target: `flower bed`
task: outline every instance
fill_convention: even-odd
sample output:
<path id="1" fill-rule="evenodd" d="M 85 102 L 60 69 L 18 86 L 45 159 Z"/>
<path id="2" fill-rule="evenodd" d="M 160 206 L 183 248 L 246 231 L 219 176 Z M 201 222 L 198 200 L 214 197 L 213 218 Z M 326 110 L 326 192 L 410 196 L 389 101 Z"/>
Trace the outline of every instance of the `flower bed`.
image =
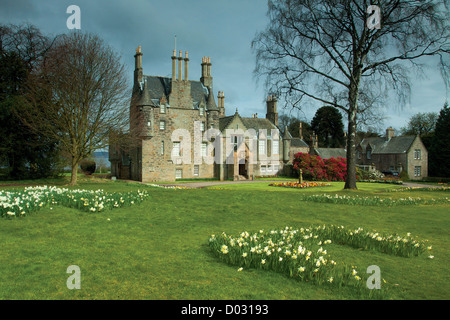
<path id="1" fill-rule="evenodd" d="M 308 188 L 322 186 L 328 186 L 332 185 L 328 183 L 312 182 L 307 182 L 299 183 L 298 181 L 296 182 L 290 182 L 274 183 L 270 183 L 269 186 L 285 187 L 296 188 Z"/>
<path id="2" fill-rule="evenodd" d="M 450 203 L 450 199 L 448 197 L 435 199 L 427 199 L 418 197 L 390 198 L 383 198 L 375 196 L 371 197 L 354 196 L 342 195 L 334 194 L 336 195 L 326 194 L 316 194 L 312 195 L 304 195 L 298 200 L 318 202 L 323 203 L 346 204 L 351 205 L 374 206 L 387 206 L 410 205 L 418 205 L 422 204 L 425 205 L 448 204 Z"/>
<path id="3" fill-rule="evenodd" d="M 72 190 L 61 188 L 44 186 L 42 187 L 33 187 L 25 188 L 24 191 L 0 191 L 0 217 L 22 217 L 37 211 L 42 208 L 57 205 L 73 208 L 89 212 L 100 212 L 109 209 L 117 208 L 137 204 L 149 197 L 148 193 L 144 191 L 131 192 L 125 193 L 107 193 L 102 190 Z"/>
<path id="4" fill-rule="evenodd" d="M 366 232 L 362 228 L 354 229 L 347 229 L 342 226 L 324 226 L 295 229 L 291 227 L 275 230 L 250 233 L 245 231 L 236 236 L 231 236 L 223 233 L 218 236 L 212 235 L 209 239 L 209 246 L 219 259 L 231 265 L 239 266 L 238 272 L 250 268 L 270 270 L 282 273 L 300 281 L 309 281 L 317 284 L 332 283 L 338 285 L 352 285 L 361 286 L 362 278 L 367 277 L 365 272 L 358 273 L 356 266 L 350 266 L 339 263 L 330 256 L 328 244 L 332 243 L 370 250 L 374 250 L 388 254 L 407 257 L 416 256 L 432 249 L 426 241 L 420 241 L 412 237 L 409 232 L 406 236 L 392 235 L 384 235 L 377 232 Z"/>

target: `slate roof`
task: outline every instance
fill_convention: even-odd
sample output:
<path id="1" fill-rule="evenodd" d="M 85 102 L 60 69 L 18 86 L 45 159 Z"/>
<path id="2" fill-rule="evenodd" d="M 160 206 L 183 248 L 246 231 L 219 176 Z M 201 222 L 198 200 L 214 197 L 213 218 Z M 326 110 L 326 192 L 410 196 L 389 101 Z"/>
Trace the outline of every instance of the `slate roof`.
<path id="1" fill-rule="evenodd" d="M 172 78 L 153 76 L 148 76 L 144 75 L 138 99 L 138 104 L 155 106 L 159 106 L 160 99 L 164 97 L 170 104 L 169 97 L 172 87 Z M 193 108 L 197 108 L 202 101 L 206 105 L 207 105 L 209 94 L 209 90 L 199 81 L 194 81 L 190 80 L 191 88 L 191 94 L 193 102 Z M 211 95 L 211 99 L 209 102 L 210 108 L 216 111 L 217 107 Z"/>
<path id="2" fill-rule="evenodd" d="M 309 148 L 309 145 L 303 140 L 299 138 L 292 138 L 291 141 L 291 147 L 300 147 Z"/>
<path id="3" fill-rule="evenodd" d="M 328 159 L 333 157 L 335 158 L 339 157 L 346 158 L 346 149 L 342 148 L 314 148 L 314 152 L 323 159 Z"/>
<path id="4" fill-rule="evenodd" d="M 219 130 L 222 131 L 226 129 L 226 128 L 232 121 L 235 117 L 239 117 L 246 129 L 254 129 L 258 133 L 260 129 L 267 130 L 267 134 L 271 134 L 270 130 L 274 129 L 275 130 L 279 130 L 276 126 L 266 118 L 258 118 L 242 117 L 236 112 L 234 115 L 225 117 L 219 119 Z"/>
<path id="5" fill-rule="evenodd" d="M 257 131 L 260 129 L 264 129 L 269 130 L 273 129 L 278 130 L 278 128 L 271 122 L 268 119 L 264 118 L 241 118 L 242 122 L 243 122 L 247 129 L 255 129 L 253 130 Z M 270 131 L 267 132 L 270 133 Z"/>
<path id="6" fill-rule="evenodd" d="M 364 152 L 366 151 L 368 145 L 370 145 L 372 149 L 372 154 L 391 154 L 406 153 L 414 141 L 417 136 L 400 136 L 396 137 L 392 137 L 389 141 L 384 138 L 369 138 L 365 139 L 361 142 L 361 146 Z"/>

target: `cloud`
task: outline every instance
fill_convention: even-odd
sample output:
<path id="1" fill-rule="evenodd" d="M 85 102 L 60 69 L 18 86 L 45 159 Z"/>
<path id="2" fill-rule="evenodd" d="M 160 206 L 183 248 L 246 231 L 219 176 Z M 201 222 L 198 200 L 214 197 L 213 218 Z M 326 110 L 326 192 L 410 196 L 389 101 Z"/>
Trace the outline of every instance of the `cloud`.
<path id="1" fill-rule="evenodd" d="M 117 52 L 121 55 L 129 73 L 130 83 L 133 77 L 135 48 L 142 45 L 144 73 L 148 75 L 167 76 L 171 74 L 171 55 L 175 45 L 173 36 L 177 35 L 177 50 L 188 51 L 190 60 L 189 73 L 191 80 L 199 80 L 201 72 L 200 64 L 202 56 L 210 56 L 212 60 L 212 74 L 214 78 L 214 92 L 216 97 L 219 90 L 225 92 L 225 103 L 227 114 L 233 114 L 237 106 L 241 115 L 250 117 L 254 112 L 263 117 L 266 111 L 265 99 L 267 95 L 263 86 L 263 80 L 257 83 L 253 76 L 255 61 L 250 45 L 256 33 L 265 29 L 268 21 L 266 16 L 267 2 L 259 0 L 232 0 L 222 1 L 200 0 L 136 0 L 132 1 L 112 0 L 76 0 L 54 0 L 42 1 L 20 0 L 1 0 L 0 5 L 0 16 L 2 23 L 21 23 L 26 21 L 40 28 L 43 33 L 55 35 L 68 32 L 66 22 L 69 15 L 65 11 L 70 4 L 77 4 L 81 10 L 81 27 L 83 32 L 89 32 L 97 34 Z M 410 105 L 398 106 L 394 100 L 386 108 L 386 114 L 391 117 L 386 123 L 395 127 L 402 127 L 414 113 L 428 111 L 440 111 L 447 97 L 439 72 L 435 69 L 426 68 L 427 79 L 414 80 Z M 303 111 L 297 114 L 305 120 L 311 120 L 319 106 L 305 105 Z M 290 110 L 283 110 L 283 104 L 281 100 L 278 107 L 279 113 L 289 113 Z M 434 61 L 430 67 L 436 67 Z"/>

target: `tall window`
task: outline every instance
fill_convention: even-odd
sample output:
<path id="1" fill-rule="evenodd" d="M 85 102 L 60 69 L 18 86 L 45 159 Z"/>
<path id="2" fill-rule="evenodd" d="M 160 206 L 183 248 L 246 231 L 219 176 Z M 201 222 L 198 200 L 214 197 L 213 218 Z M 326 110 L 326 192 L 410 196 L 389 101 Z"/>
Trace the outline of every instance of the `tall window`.
<path id="1" fill-rule="evenodd" d="M 259 140 L 258 144 L 259 146 L 259 154 L 266 154 L 266 141 L 264 140 Z"/>
<path id="2" fill-rule="evenodd" d="M 201 148 L 201 153 L 202 157 L 206 157 L 207 155 L 207 143 L 203 142 L 201 146 L 202 150 Z"/>
<path id="3" fill-rule="evenodd" d="M 421 150 L 419 149 L 415 149 L 414 154 L 414 159 L 419 160 L 421 159 Z"/>
<path id="4" fill-rule="evenodd" d="M 204 114 L 204 109 L 205 108 L 201 107 L 199 109 L 199 113 L 202 117 Z"/>
<path id="5" fill-rule="evenodd" d="M 367 159 L 371 159 L 371 150 L 367 150 Z"/>
<path id="6" fill-rule="evenodd" d="M 421 175 L 421 166 L 415 166 L 414 171 L 414 176 L 416 177 L 420 177 Z"/>
<path id="7" fill-rule="evenodd" d="M 205 130 L 205 122 L 201 122 L 201 131 L 204 132 Z"/>
<path id="8" fill-rule="evenodd" d="M 161 105 L 160 108 L 160 113 L 165 113 L 166 112 L 166 108 L 165 105 Z"/>
<path id="9" fill-rule="evenodd" d="M 182 155 L 180 153 L 180 142 L 173 142 L 173 154 L 174 156 L 178 156 Z"/>
<path id="10" fill-rule="evenodd" d="M 164 141 L 161 142 L 160 153 L 162 155 L 164 155 Z"/>
<path id="11" fill-rule="evenodd" d="M 176 174 L 176 179 L 181 179 L 182 177 L 182 169 L 176 169 L 175 176 Z"/>
<path id="12" fill-rule="evenodd" d="M 279 154 L 279 140 L 272 140 L 272 154 Z"/>
<path id="13" fill-rule="evenodd" d="M 161 120 L 160 123 L 160 130 L 165 130 L 166 125 L 164 120 Z"/>

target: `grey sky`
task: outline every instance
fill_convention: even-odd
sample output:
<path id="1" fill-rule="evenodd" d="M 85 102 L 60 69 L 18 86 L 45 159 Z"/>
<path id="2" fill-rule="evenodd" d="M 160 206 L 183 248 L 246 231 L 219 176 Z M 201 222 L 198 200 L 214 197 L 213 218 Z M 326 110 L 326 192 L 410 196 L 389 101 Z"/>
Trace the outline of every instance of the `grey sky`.
<path id="1" fill-rule="evenodd" d="M 133 55 L 137 46 L 142 45 L 144 74 L 149 75 L 168 76 L 171 72 L 171 57 L 174 46 L 174 36 L 177 35 L 177 50 L 188 51 L 190 60 L 189 69 L 189 79 L 199 81 L 201 70 L 200 64 L 202 56 L 210 56 L 212 61 L 212 74 L 214 78 L 214 90 L 216 97 L 219 90 L 225 92 L 225 105 L 227 115 L 233 114 L 237 108 L 242 116 L 248 117 L 257 112 L 259 117 L 265 117 L 265 98 L 267 94 L 264 90 L 262 80 L 257 83 L 253 76 L 255 61 L 250 46 L 256 32 L 263 30 L 268 22 L 266 17 L 267 5 L 266 0 L 88 0 L 0 0 L 0 24 L 27 22 L 36 26 L 46 35 L 55 35 L 68 32 L 66 21 L 70 15 L 66 13 L 67 6 L 74 4 L 81 8 L 81 31 L 96 33 L 120 54 L 128 68 L 129 78 L 131 84 L 134 65 Z M 399 106 L 395 101 L 384 109 L 388 119 L 381 128 L 392 126 L 398 129 L 406 124 L 411 115 L 420 112 L 439 112 L 447 98 L 447 94 L 435 62 L 427 68 L 426 78 L 412 81 L 411 105 Z M 310 107 L 305 109 L 299 115 L 310 122 L 317 108 Z M 279 104 L 279 113 L 287 112 Z"/>

